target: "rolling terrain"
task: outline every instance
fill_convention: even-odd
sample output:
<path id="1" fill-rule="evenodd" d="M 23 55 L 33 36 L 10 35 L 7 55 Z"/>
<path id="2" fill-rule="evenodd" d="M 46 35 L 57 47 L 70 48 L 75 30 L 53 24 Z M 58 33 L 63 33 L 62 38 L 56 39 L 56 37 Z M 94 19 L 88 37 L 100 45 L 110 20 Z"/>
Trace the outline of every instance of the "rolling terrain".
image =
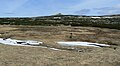
<path id="1" fill-rule="evenodd" d="M 45 46 L 61 49 L 62 51 L 47 49 L 49 48 L 31 47 L 12 46 L 4 45 L 0 44 L 0 65 L 3 66 L 34 66 L 32 65 L 39 66 L 119 66 L 120 64 L 120 36 L 120 30 L 114 29 L 103 28 L 89 27 L 84 27 L 78 26 L 80 27 L 62 26 L 34 26 L 10 25 L 0 25 L 0 37 L 3 38 L 10 38 L 24 40 L 32 40 L 41 41 L 44 43 L 44 47 Z M 62 46 L 57 44 L 58 41 L 85 41 L 92 42 L 103 43 L 111 45 L 110 47 L 97 48 L 93 47 L 74 46 L 70 47 Z M 72 38 L 70 38 L 70 34 L 73 33 Z M 78 51 L 79 50 L 81 51 Z"/>
<path id="2" fill-rule="evenodd" d="M 0 18 L 0 24 L 3 25 L 33 25 L 48 26 L 60 26 L 62 25 L 67 26 L 82 26 L 89 27 L 87 26 L 91 27 L 95 27 L 106 28 L 116 29 L 120 29 L 120 17 L 119 13 L 118 15 L 109 15 L 97 16 L 93 16 L 77 15 L 66 15 L 58 14 L 56 15 L 46 16 L 30 17 L 20 17 L 22 18 L 18 17 L 12 17 L 4 18 Z"/>

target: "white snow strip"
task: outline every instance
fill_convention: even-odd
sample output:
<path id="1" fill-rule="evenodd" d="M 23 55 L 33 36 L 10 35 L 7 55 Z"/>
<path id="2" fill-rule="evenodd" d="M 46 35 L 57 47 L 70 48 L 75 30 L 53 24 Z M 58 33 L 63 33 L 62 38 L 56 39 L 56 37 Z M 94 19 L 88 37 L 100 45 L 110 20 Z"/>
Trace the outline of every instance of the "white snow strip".
<path id="1" fill-rule="evenodd" d="M 41 42 L 29 40 L 25 41 L 21 40 L 9 39 L 11 38 L 6 39 L 0 38 L 0 43 L 4 44 L 13 45 L 38 45 L 43 43 Z"/>
<path id="2" fill-rule="evenodd" d="M 103 46 L 103 47 L 107 46 L 111 46 L 109 45 L 96 43 L 86 42 L 56 42 L 59 44 L 65 46 L 87 46 L 98 47 Z"/>
<path id="3" fill-rule="evenodd" d="M 61 50 L 59 49 L 53 48 L 49 48 L 49 49 L 56 50 Z"/>
<path id="4" fill-rule="evenodd" d="M 100 17 L 90 17 L 93 18 L 102 18 Z"/>
<path id="5" fill-rule="evenodd" d="M 0 38 L 0 42 L 1 44 L 10 45 L 17 46 L 21 46 L 34 47 L 47 48 L 53 50 L 59 50 L 61 49 L 52 48 L 41 46 L 33 46 L 36 45 L 43 44 L 43 42 L 41 42 L 30 40 L 23 41 L 23 40 L 9 39 L 11 38 L 6 39 Z"/>

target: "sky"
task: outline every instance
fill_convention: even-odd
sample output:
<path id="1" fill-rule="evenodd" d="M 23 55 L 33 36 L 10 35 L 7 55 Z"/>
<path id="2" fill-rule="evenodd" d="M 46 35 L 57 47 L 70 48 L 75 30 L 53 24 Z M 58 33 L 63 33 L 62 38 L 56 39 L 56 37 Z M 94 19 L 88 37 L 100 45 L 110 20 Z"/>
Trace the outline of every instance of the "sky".
<path id="1" fill-rule="evenodd" d="M 54 15 L 58 13 L 61 13 L 67 15 L 107 15 L 116 14 L 120 14 L 120 0 L 0 0 L 0 17 L 26 17 L 31 16 L 29 17 L 38 16 L 43 16 Z"/>

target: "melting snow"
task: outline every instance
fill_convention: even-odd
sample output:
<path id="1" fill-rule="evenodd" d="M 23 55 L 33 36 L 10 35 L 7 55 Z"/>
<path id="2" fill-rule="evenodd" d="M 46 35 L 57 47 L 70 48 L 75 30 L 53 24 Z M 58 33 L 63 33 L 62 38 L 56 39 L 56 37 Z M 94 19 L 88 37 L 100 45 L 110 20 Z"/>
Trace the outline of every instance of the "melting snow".
<path id="1" fill-rule="evenodd" d="M 41 42 L 30 40 L 25 40 L 27 41 L 22 40 L 10 39 L 11 38 L 6 39 L 0 38 L 0 43 L 3 44 L 8 45 L 21 46 L 25 46 L 34 47 L 47 48 L 53 50 L 59 50 L 61 49 L 52 48 L 41 46 L 33 46 L 35 45 L 39 45 L 44 43 L 42 42 Z"/>
<path id="2" fill-rule="evenodd" d="M 97 43 L 85 42 L 56 42 L 59 44 L 65 46 L 86 46 L 99 47 L 104 47 L 109 46 L 111 45 L 101 44 Z"/>
<path id="3" fill-rule="evenodd" d="M 28 40 L 25 41 L 21 40 L 9 39 L 11 38 L 6 39 L 0 38 L 0 43 L 10 45 L 16 45 L 20 46 L 27 45 L 38 45 L 43 43 L 41 42 Z"/>

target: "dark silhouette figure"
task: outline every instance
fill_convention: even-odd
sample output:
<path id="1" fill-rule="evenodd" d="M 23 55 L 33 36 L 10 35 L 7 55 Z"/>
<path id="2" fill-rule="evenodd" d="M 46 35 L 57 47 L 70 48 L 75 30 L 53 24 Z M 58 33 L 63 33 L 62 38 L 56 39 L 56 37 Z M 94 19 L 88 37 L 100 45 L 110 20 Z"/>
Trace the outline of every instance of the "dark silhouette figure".
<path id="1" fill-rule="evenodd" d="M 114 47 L 114 51 L 115 50 L 118 48 Z"/>
<path id="2" fill-rule="evenodd" d="M 72 33 L 70 33 L 70 38 L 72 38 Z"/>

